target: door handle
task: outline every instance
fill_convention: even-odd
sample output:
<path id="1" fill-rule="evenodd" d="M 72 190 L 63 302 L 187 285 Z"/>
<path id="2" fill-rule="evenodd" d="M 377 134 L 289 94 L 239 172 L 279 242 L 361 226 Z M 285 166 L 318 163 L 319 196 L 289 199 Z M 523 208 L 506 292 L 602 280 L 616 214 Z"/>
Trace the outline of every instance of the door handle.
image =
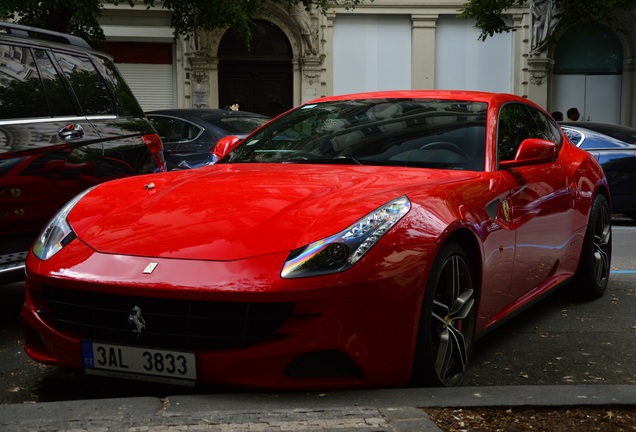
<path id="1" fill-rule="evenodd" d="M 61 139 L 66 140 L 73 140 L 83 138 L 85 133 L 81 125 L 77 124 L 69 124 L 58 131 L 58 135 Z"/>

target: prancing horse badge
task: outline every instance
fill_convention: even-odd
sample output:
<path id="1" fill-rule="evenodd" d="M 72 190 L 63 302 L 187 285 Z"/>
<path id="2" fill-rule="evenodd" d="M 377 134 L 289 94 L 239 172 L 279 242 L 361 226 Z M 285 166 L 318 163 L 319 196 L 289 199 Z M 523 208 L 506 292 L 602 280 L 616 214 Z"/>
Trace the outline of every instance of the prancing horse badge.
<path id="1" fill-rule="evenodd" d="M 142 316 L 142 312 L 140 307 L 136 306 L 133 309 L 133 314 L 130 314 L 128 318 L 129 323 L 134 324 L 136 328 L 133 332 L 139 337 L 142 331 L 145 327 L 145 321 Z"/>

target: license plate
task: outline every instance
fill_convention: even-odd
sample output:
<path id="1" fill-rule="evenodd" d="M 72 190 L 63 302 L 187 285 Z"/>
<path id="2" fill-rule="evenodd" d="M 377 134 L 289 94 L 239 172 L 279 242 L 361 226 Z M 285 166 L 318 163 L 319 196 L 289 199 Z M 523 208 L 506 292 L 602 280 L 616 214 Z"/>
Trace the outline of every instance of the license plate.
<path id="1" fill-rule="evenodd" d="M 81 341 L 83 365 L 87 373 L 95 373 L 101 371 L 110 371 L 121 373 L 184 380 L 196 380 L 196 365 L 195 354 L 191 352 L 176 351 L 107 344 L 88 341 Z"/>

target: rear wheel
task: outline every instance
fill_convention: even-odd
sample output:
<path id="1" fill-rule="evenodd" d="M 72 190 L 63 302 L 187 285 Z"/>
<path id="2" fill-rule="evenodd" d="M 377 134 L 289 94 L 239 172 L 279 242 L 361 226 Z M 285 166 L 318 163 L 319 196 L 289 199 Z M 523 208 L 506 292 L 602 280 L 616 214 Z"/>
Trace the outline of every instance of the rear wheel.
<path id="1" fill-rule="evenodd" d="M 475 326 L 475 291 L 474 280 L 470 263 L 466 253 L 455 243 L 447 243 L 440 250 L 432 266 L 423 301 L 419 323 L 418 336 L 412 384 L 420 386 L 459 386 L 464 379 L 474 340 Z"/>
<path id="2" fill-rule="evenodd" d="M 576 282 L 578 289 L 583 296 L 589 298 L 600 298 L 606 290 L 609 279 L 612 248 L 611 225 L 611 215 L 608 202 L 603 195 L 597 195 L 593 202 L 580 259 Z"/>

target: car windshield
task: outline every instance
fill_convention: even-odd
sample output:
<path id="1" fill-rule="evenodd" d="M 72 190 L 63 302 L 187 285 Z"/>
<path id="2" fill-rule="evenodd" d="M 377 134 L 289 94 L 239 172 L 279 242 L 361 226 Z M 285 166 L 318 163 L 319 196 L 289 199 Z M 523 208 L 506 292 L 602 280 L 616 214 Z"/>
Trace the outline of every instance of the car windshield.
<path id="1" fill-rule="evenodd" d="M 485 138 L 487 103 L 452 100 L 392 99 L 369 99 L 365 100 L 343 100 L 304 105 L 272 122 L 253 135 L 222 159 L 219 163 L 316 163 L 374 165 L 419 167 L 482 171 L 484 166 Z"/>

